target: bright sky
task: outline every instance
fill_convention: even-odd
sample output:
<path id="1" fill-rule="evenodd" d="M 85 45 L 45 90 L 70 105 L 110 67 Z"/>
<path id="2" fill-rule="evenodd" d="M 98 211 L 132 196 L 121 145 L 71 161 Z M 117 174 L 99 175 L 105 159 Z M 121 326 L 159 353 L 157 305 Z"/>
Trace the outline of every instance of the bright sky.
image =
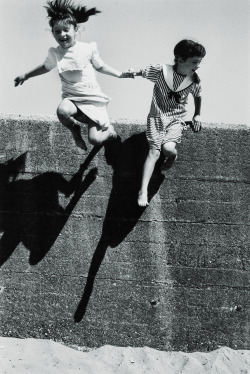
<path id="1" fill-rule="evenodd" d="M 173 63 L 173 47 L 181 40 L 185 38 L 193 39 L 203 44 L 207 50 L 207 54 L 198 72 L 203 84 L 202 119 L 206 122 L 250 123 L 249 57 L 250 23 L 250 0 L 87 0 L 82 3 L 88 7 L 96 6 L 102 13 L 89 19 L 79 36 L 80 40 L 88 42 L 95 41 L 103 60 L 109 65 L 119 70 L 125 70 L 130 67 L 142 68 L 151 63 Z M 55 114 L 61 98 L 61 84 L 56 69 L 45 75 L 28 80 L 21 86 L 14 88 L 14 78 L 30 70 L 44 61 L 49 47 L 56 46 L 46 19 L 45 0 L 0 0 L 1 50 L 2 54 L 1 63 L 0 113 L 32 114 Z M 127 118 L 145 120 L 149 111 L 153 87 L 152 83 L 140 77 L 133 79 L 119 79 L 98 73 L 98 80 L 103 92 L 114 99 L 109 103 L 108 111 L 111 118 Z M 193 98 L 189 98 L 189 118 L 193 113 Z"/>

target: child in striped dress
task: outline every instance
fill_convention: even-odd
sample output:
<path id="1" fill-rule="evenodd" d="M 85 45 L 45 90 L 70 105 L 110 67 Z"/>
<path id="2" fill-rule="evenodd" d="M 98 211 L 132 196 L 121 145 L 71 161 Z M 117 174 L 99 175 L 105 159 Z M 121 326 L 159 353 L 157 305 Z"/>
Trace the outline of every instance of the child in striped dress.
<path id="1" fill-rule="evenodd" d="M 201 119 L 200 115 L 201 107 L 201 87 L 200 80 L 196 72 L 202 60 L 206 53 L 205 48 L 200 44 L 190 40 L 182 40 L 174 47 L 175 65 L 169 65 L 160 64 L 156 65 L 150 65 L 144 69 L 136 71 L 133 69 L 128 69 L 136 76 L 141 76 L 150 80 L 154 83 L 153 95 L 149 114 L 147 120 L 147 126 L 146 135 L 149 145 L 149 151 L 143 169 L 141 187 L 138 196 L 138 205 L 144 207 L 148 205 L 148 185 L 152 175 L 156 162 L 159 158 L 161 151 L 165 155 L 165 160 L 161 168 L 162 172 L 172 167 L 177 158 L 176 144 L 181 142 L 182 133 L 186 126 L 184 119 L 187 111 L 185 107 L 187 103 L 188 95 L 191 93 L 194 98 L 194 114 L 192 122 L 193 130 L 197 132 L 201 130 Z"/>

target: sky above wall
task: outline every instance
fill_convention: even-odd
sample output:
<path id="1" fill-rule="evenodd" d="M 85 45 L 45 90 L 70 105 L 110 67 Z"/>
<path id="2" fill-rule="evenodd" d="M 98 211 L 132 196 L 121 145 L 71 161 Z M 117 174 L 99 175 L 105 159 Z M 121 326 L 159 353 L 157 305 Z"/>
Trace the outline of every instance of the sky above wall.
<path id="1" fill-rule="evenodd" d="M 250 23 L 250 0 L 87 0 L 83 3 L 77 0 L 76 4 L 80 3 L 89 7 L 96 7 L 103 12 L 91 18 L 80 30 L 78 39 L 87 42 L 96 41 L 100 54 L 105 63 L 119 70 L 125 70 L 131 67 L 142 68 L 152 63 L 173 63 L 173 48 L 183 38 L 189 38 L 204 44 L 207 54 L 202 63 L 199 72 L 203 87 L 202 119 L 206 122 L 250 123 L 249 57 Z M 0 113 L 33 114 L 54 114 L 61 99 L 61 83 L 56 69 L 45 75 L 28 80 L 21 86 L 14 88 L 14 78 L 44 62 L 48 49 L 56 44 L 51 33 L 46 16 L 45 0 L 0 0 L 1 52 L 1 63 Z M 149 111 L 153 87 L 152 83 L 140 77 L 133 79 L 120 79 L 97 73 L 97 77 L 103 92 L 113 98 L 108 107 L 110 118 L 125 118 L 145 121 Z M 189 108 L 188 120 L 193 114 L 193 98 L 189 97 Z"/>

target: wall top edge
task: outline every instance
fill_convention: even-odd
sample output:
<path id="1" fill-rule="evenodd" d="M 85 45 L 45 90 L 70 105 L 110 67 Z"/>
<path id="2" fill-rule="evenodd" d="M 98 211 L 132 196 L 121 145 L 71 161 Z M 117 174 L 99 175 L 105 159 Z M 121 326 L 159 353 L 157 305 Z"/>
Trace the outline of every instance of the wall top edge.
<path id="1" fill-rule="evenodd" d="M 31 114 L 30 115 L 24 114 L 0 113 L 0 120 L 20 122 L 24 121 L 47 122 L 55 123 L 59 122 L 56 115 Z M 232 130 L 241 129 L 245 129 L 250 130 L 250 124 L 244 123 L 232 124 L 234 123 L 222 123 L 224 122 L 217 123 L 207 122 L 203 122 L 203 127 L 208 128 L 220 128 L 225 129 L 229 128 Z M 111 123 L 118 125 L 137 125 L 146 126 L 146 119 L 145 121 L 132 118 L 111 118 Z"/>

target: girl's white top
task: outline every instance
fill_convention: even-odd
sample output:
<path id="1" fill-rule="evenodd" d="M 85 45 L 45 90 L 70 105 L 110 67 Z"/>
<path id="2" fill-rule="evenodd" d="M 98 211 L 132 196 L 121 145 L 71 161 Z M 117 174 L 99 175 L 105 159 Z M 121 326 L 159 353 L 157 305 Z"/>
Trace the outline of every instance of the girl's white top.
<path id="1" fill-rule="evenodd" d="M 59 46 L 55 48 L 53 47 L 49 49 L 47 58 L 44 63 L 45 69 L 50 70 L 57 66 L 62 85 L 62 98 L 70 98 L 75 97 L 75 100 L 80 101 L 86 95 L 95 95 L 98 102 L 98 98 L 102 101 L 108 101 L 111 99 L 102 93 L 96 78 L 96 74 L 95 69 L 101 68 L 104 64 L 104 63 L 100 56 L 95 42 L 85 43 L 77 41 L 75 45 L 67 49 L 64 49 Z"/>
<path id="2" fill-rule="evenodd" d="M 47 58 L 44 63 L 45 69 L 50 70 L 57 66 L 62 85 L 62 98 L 66 98 L 73 101 L 77 107 L 91 119 L 102 127 L 108 127 L 110 123 L 106 109 L 106 107 L 111 98 L 104 94 L 101 90 L 96 78 L 96 73 L 95 69 L 101 68 L 104 64 L 104 63 L 100 56 L 95 42 L 85 43 L 77 41 L 75 45 L 67 49 L 64 49 L 59 46 L 55 48 L 53 47 L 49 49 Z"/>

